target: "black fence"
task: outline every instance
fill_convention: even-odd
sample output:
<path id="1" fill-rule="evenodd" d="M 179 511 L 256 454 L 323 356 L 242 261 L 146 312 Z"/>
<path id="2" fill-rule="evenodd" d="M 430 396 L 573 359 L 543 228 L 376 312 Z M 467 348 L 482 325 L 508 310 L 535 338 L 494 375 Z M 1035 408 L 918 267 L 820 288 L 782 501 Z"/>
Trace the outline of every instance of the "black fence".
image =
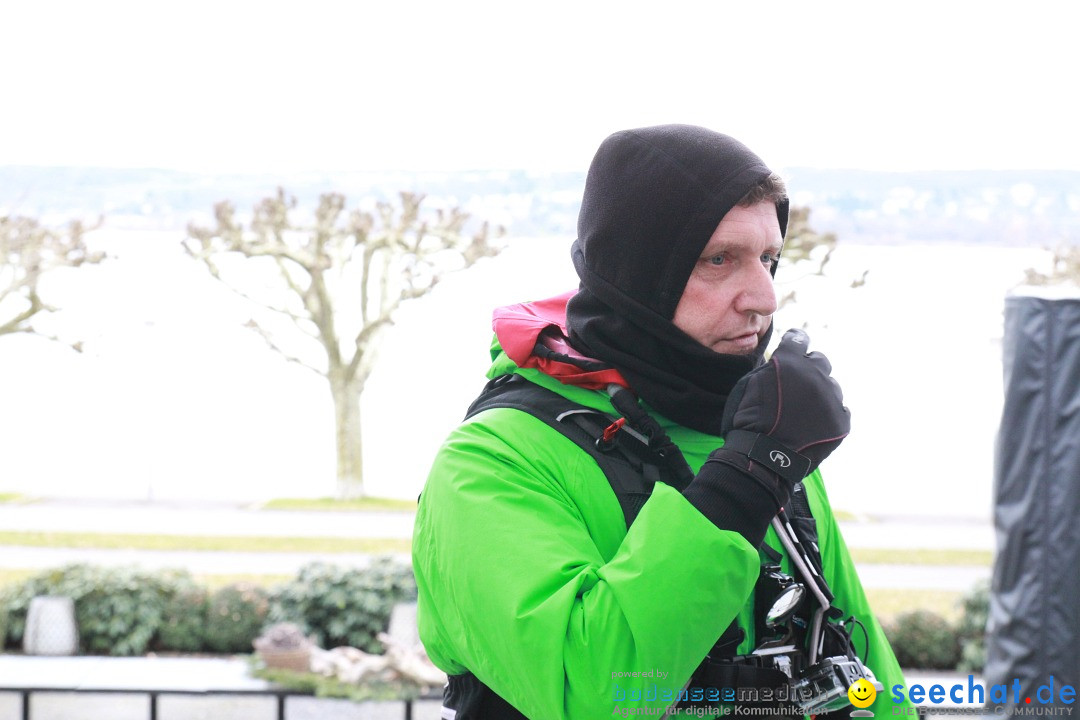
<path id="1" fill-rule="evenodd" d="M 260 689 L 231 690 L 227 689 L 203 690 L 128 688 L 58 687 L 32 687 L 14 688 L 0 686 L 0 694 L 15 694 L 21 697 L 21 720 L 51 720 L 43 717 L 36 718 L 32 712 L 32 697 L 36 694 L 51 694 L 80 693 L 98 695 L 147 695 L 149 700 L 149 720 L 159 720 L 159 699 L 163 696 L 199 696 L 203 697 L 272 696 L 276 701 L 276 720 L 287 720 L 286 712 L 287 698 L 292 697 L 314 697 L 312 694 L 293 690 L 272 688 Z M 414 699 L 404 699 L 396 702 L 402 702 L 404 720 L 414 720 Z M 418 700 L 439 700 L 440 696 L 421 696 Z"/>

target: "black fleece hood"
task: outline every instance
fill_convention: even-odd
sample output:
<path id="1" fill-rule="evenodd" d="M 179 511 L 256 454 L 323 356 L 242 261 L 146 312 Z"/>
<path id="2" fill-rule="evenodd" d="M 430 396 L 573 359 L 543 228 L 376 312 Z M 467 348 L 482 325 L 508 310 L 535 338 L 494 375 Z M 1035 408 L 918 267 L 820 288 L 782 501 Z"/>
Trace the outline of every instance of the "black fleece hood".
<path id="1" fill-rule="evenodd" d="M 567 316 L 571 342 L 582 353 L 611 364 L 622 372 L 639 396 L 670 419 L 702 431 L 717 434 L 726 396 L 740 377 L 761 362 L 768 336 L 762 341 L 756 353 L 749 356 L 722 355 L 702 345 L 674 325 L 672 319 L 688 279 L 702 250 L 722 219 L 752 187 L 772 173 L 762 160 L 736 139 L 698 126 L 665 125 L 617 132 L 606 139 L 599 148 L 589 169 L 578 222 L 578 237 L 572 247 L 572 259 L 581 282 L 579 291 L 569 302 Z M 785 200 L 776 209 L 782 234 L 786 232 L 788 206 Z"/>

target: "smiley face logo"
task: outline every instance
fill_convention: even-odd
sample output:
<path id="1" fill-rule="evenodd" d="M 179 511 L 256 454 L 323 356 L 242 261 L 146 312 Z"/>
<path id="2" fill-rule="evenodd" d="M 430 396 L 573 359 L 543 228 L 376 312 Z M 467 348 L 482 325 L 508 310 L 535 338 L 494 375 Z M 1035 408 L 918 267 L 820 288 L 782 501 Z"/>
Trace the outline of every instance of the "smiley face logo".
<path id="1" fill-rule="evenodd" d="M 852 705 L 858 708 L 865 708 L 871 705 L 875 701 L 877 692 L 873 684 L 864 678 L 860 678 L 848 688 L 848 697 Z"/>

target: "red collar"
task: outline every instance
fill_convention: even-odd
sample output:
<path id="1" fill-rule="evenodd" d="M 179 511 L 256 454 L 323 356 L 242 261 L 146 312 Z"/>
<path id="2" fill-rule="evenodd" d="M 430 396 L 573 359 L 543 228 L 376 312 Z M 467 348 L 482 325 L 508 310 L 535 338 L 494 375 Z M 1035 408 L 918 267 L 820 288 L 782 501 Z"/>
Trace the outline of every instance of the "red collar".
<path id="1" fill-rule="evenodd" d="M 493 328 L 500 345 L 509 358 L 521 368 L 536 368 L 566 384 L 593 389 L 603 389 L 613 383 L 626 387 L 630 387 L 618 370 L 611 368 L 590 371 L 574 364 L 573 360 L 592 361 L 570 346 L 566 324 L 566 304 L 576 291 L 570 291 L 554 297 L 534 302 L 516 304 L 496 309 L 493 314 Z M 538 341 L 557 354 L 566 358 L 566 363 L 554 358 L 537 356 L 534 351 Z"/>

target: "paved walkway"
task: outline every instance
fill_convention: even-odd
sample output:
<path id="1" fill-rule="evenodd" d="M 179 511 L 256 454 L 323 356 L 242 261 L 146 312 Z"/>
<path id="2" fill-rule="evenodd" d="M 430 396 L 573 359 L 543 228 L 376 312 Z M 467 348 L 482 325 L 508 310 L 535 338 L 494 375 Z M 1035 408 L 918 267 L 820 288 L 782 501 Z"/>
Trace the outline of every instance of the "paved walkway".
<path id="1" fill-rule="evenodd" d="M 919 518 L 882 516 L 858 521 L 841 522 L 840 526 L 847 545 L 852 548 L 895 548 L 918 549 L 979 550 L 993 551 L 996 546 L 994 529 L 990 519 L 956 518 L 928 516 Z"/>
<path id="2" fill-rule="evenodd" d="M 47 548 L 20 546 L 0 546 L 0 567 L 16 569 L 37 569 L 56 567 L 72 563 L 86 563 L 105 566 L 137 566 L 152 569 L 182 568 L 196 574 L 236 574 L 293 575 L 304 565 L 314 562 L 326 562 L 351 567 L 362 567 L 371 562 L 372 555 L 359 553 L 224 552 L 212 551 L 171 551 Z M 392 554 L 403 561 L 409 562 L 409 555 L 404 553 Z"/>
<path id="3" fill-rule="evenodd" d="M 152 503 L 131 501 L 85 500 L 56 499 L 24 504 L 0 503 L 0 529 L 13 531 L 87 532 L 178 535 L 253 536 L 292 536 L 383 538 L 409 538 L 412 534 L 414 515 L 410 512 L 326 512 L 263 510 L 244 505 L 203 502 Z"/>
<path id="4" fill-rule="evenodd" d="M 349 511 L 331 512 L 264 510 L 238 504 L 203 502 L 162 502 L 56 499 L 26 504 L 0 503 L 0 529 L 16 531 L 120 532 L 140 534 L 195 535 L 348 537 L 375 538 L 409 538 L 412 534 L 414 515 L 410 512 L 367 512 Z M 849 547 L 965 549 L 994 549 L 994 533 L 989 518 L 901 517 L 882 516 L 840 523 Z"/>

